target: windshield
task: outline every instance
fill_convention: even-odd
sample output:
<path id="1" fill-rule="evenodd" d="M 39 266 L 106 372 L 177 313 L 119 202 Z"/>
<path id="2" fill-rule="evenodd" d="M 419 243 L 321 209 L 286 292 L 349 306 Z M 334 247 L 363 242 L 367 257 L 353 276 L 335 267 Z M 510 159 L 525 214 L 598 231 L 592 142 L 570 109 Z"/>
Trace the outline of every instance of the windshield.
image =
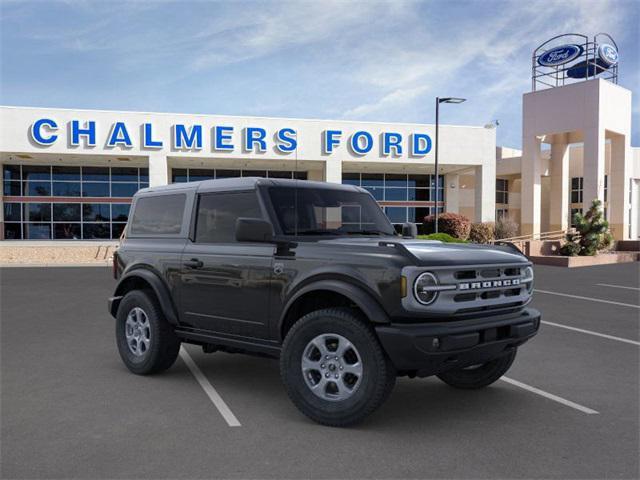
<path id="1" fill-rule="evenodd" d="M 394 235 L 394 228 L 376 202 L 369 194 L 360 192 L 325 188 L 315 188 L 271 187 L 268 192 L 280 226 L 284 235 Z"/>

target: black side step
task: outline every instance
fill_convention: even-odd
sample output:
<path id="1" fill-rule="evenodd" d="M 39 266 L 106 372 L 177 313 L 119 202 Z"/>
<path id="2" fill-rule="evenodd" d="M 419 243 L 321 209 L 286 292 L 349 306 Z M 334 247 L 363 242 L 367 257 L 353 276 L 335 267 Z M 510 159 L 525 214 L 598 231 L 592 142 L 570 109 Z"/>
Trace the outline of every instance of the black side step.
<path id="1" fill-rule="evenodd" d="M 274 343 L 262 340 L 243 337 L 232 338 L 213 332 L 184 328 L 176 328 L 175 332 L 177 336 L 189 343 L 206 344 L 228 347 L 240 350 L 259 353 L 275 357 L 279 357 L 281 350 L 281 346 Z"/>

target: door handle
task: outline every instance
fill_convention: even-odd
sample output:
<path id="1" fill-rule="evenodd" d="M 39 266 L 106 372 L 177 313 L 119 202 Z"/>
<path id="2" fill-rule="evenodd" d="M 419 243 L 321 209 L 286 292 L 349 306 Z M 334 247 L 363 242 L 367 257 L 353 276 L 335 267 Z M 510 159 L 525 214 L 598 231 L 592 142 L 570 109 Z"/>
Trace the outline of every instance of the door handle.
<path id="1" fill-rule="evenodd" d="M 200 260 L 196 258 L 193 258 L 189 260 L 184 262 L 184 266 L 188 268 L 198 269 L 203 267 L 204 263 Z"/>

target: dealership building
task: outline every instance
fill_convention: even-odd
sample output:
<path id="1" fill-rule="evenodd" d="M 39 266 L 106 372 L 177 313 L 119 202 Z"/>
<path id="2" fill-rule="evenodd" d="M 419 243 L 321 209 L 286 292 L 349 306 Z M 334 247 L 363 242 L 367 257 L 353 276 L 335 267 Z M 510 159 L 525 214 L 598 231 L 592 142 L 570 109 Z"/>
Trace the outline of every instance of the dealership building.
<path id="1" fill-rule="evenodd" d="M 534 236 L 544 232 L 565 230 L 571 226 L 572 213 L 586 210 L 594 198 L 602 201 L 615 239 L 637 239 L 640 234 L 640 150 L 631 146 L 631 91 L 617 85 L 617 65 L 613 76 L 602 75 L 597 70 L 579 81 L 558 83 L 558 72 L 568 71 L 549 47 L 534 55 L 532 91 L 523 95 L 523 150 L 496 146 L 496 127 L 440 125 L 438 135 L 439 176 L 435 176 L 435 125 L 423 124 L 381 123 L 365 122 L 40 108 L 0 107 L 0 162 L 3 174 L 0 237 L 6 240 L 110 240 L 119 238 L 126 223 L 133 194 L 140 188 L 207 179 L 249 176 L 302 179 L 358 185 L 370 191 L 393 223 L 422 222 L 424 217 L 437 211 L 462 213 L 477 223 L 507 216 L 520 225 L 521 234 Z M 552 60 L 541 72 L 544 62 L 534 62 L 544 55 Z M 555 79 L 556 85 L 545 83 L 546 77 Z M 587 42 L 581 51 L 596 48 Z"/>

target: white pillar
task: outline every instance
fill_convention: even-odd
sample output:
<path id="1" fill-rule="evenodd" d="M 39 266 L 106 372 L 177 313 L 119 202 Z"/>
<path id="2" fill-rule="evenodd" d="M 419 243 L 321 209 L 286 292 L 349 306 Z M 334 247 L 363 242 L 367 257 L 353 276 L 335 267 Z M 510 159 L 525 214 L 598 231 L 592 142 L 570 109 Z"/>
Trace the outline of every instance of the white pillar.
<path id="1" fill-rule="evenodd" d="M 159 153 L 150 154 L 148 158 L 149 165 L 149 183 L 151 187 L 156 186 L 167 185 L 169 182 L 169 171 L 167 158 L 165 154 Z"/>
<path id="2" fill-rule="evenodd" d="M 569 186 L 569 151 L 566 133 L 555 136 L 551 149 L 550 174 L 550 194 L 549 231 L 565 230 L 568 228 Z"/>
<path id="3" fill-rule="evenodd" d="M 608 180 L 608 196 L 610 227 L 611 232 L 616 240 L 623 240 L 629 238 L 630 183 L 632 160 L 632 154 L 628 135 L 616 135 L 612 138 L 611 147 L 610 172 Z"/>
<path id="4" fill-rule="evenodd" d="M 453 213 L 459 213 L 459 175 L 455 173 L 445 174 L 445 211 Z"/>
<path id="5" fill-rule="evenodd" d="M 521 165 L 522 190 L 521 199 L 521 235 L 540 234 L 541 212 L 541 181 L 542 165 L 540 152 L 541 142 L 537 136 L 533 135 L 523 137 L 523 155 Z"/>
<path id="6" fill-rule="evenodd" d="M 593 200 L 598 198 L 602 203 L 604 200 L 604 185 L 605 163 L 605 130 L 597 126 L 588 129 L 584 131 L 583 168 L 583 212 L 586 212 L 590 207 Z"/>
<path id="7" fill-rule="evenodd" d="M 475 222 L 486 222 L 495 221 L 495 196 L 496 180 L 495 159 L 482 165 L 475 167 Z"/>
<path id="8" fill-rule="evenodd" d="M 335 159 L 327 159 L 324 164 L 324 181 L 332 183 L 342 183 L 342 164 L 341 160 Z"/>

